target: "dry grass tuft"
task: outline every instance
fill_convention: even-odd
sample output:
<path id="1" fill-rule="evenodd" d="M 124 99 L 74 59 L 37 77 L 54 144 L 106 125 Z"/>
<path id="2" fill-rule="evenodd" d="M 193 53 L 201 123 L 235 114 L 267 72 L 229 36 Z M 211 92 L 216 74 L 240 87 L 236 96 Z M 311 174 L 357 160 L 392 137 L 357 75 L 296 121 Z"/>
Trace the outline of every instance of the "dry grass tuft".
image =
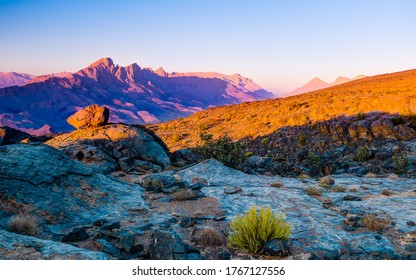
<path id="1" fill-rule="evenodd" d="M 329 185 L 333 185 L 335 182 L 333 178 L 329 176 L 324 177 L 320 178 L 320 186 L 324 187 L 328 187 Z"/>
<path id="2" fill-rule="evenodd" d="M 30 214 L 18 214 L 10 218 L 8 228 L 10 231 L 18 234 L 34 236 L 38 236 L 41 232 L 41 228 L 39 224 L 39 220 L 34 216 Z"/>
<path id="3" fill-rule="evenodd" d="M 195 238 L 196 243 L 201 245 L 208 246 L 220 246 L 225 244 L 225 236 L 215 230 L 211 228 L 207 228 L 201 230 L 197 232 L 197 234 Z"/>
<path id="4" fill-rule="evenodd" d="M 181 201 L 194 199 L 196 196 L 191 189 L 180 189 L 172 194 L 172 198 L 176 201 Z"/>
<path id="5" fill-rule="evenodd" d="M 270 184 L 270 187 L 278 188 L 283 187 L 284 184 L 281 182 L 274 182 Z"/>
<path id="6" fill-rule="evenodd" d="M 332 191 L 335 192 L 344 192 L 346 191 L 346 187 L 341 185 L 340 186 L 336 186 L 332 188 Z"/>
<path id="7" fill-rule="evenodd" d="M 385 229 L 390 223 L 391 222 L 387 219 L 383 218 L 379 218 L 374 214 L 365 214 L 362 219 L 363 228 L 364 227 L 373 231 L 377 231 L 381 229 Z"/>
<path id="8" fill-rule="evenodd" d="M 313 187 L 309 187 L 305 189 L 305 191 L 308 195 L 313 196 L 322 196 L 322 194 L 323 190 L 320 188 Z"/>

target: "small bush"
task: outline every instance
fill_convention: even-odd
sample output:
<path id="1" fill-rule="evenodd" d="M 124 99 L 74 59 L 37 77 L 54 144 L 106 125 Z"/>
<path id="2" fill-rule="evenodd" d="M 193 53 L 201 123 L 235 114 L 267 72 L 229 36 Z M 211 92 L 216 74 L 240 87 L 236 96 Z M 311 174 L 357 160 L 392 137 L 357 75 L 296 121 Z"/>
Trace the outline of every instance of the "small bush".
<path id="1" fill-rule="evenodd" d="M 307 138 L 303 135 L 300 136 L 298 141 L 301 146 L 305 146 L 307 141 Z"/>
<path id="2" fill-rule="evenodd" d="M 10 231 L 18 234 L 34 236 L 38 236 L 40 233 L 40 227 L 38 219 L 34 216 L 30 214 L 18 214 L 10 218 L 8 227 Z"/>
<path id="3" fill-rule="evenodd" d="M 195 241 L 199 244 L 207 246 L 219 246 L 224 244 L 225 242 L 225 238 L 222 234 L 211 228 L 207 228 L 200 231 L 198 231 L 196 236 Z"/>
<path id="4" fill-rule="evenodd" d="M 407 168 L 409 163 L 409 161 L 406 155 L 404 154 L 395 154 L 393 157 L 393 164 L 395 173 L 399 175 L 401 174 L 405 174 L 407 172 Z"/>
<path id="5" fill-rule="evenodd" d="M 265 145 L 269 142 L 269 138 L 265 137 L 267 138 L 262 139 L 261 144 L 262 145 L 264 146 Z"/>
<path id="6" fill-rule="evenodd" d="M 382 195 L 389 196 L 393 195 L 394 193 L 387 189 L 383 189 L 381 192 Z"/>
<path id="7" fill-rule="evenodd" d="M 361 146 L 357 148 L 356 155 L 357 161 L 363 162 L 371 158 L 372 153 L 368 146 L 364 145 L 366 146 Z"/>
<path id="8" fill-rule="evenodd" d="M 270 184 L 270 187 L 279 188 L 283 186 L 284 184 L 281 182 L 274 182 Z"/>
<path id="9" fill-rule="evenodd" d="M 403 117 L 397 116 L 399 117 L 394 117 L 393 116 L 392 121 L 394 125 L 395 126 L 405 124 L 405 121 Z"/>
<path id="10" fill-rule="evenodd" d="M 332 188 L 332 191 L 335 192 L 344 192 L 346 191 L 346 187 L 344 186 L 336 186 Z"/>
<path id="11" fill-rule="evenodd" d="M 235 168 L 246 160 L 246 156 L 244 152 L 245 147 L 244 143 L 238 142 L 233 142 L 230 137 L 224 136 L 220 137 L 217 141 L 212 141 L 212 135 L 201 134 L 200 136 L 202 141 L 204 141 L 203 146 L 195 148 L 194 151 L 200 155 L 205 158 L 212 158 L 216 159 L 226 165 L 230 167 Z"/>
<path id="12" fill-rule="evenodd" d="M 309 187 L 305 189 L 305 191 L 308 195 L 313 196 L 321 196 L 323 191 L 321 188 L 311 187 Z"/>
<path id="13" fill-rule="evenodd" d="M 334 179 L 330 176 L 328 176 L 320 178 L 320 186 L 325 187 L 329 187 L 329 185 L 333 185 L 335 183 Z"/>
<path id="14" fill-rule="evenodd" d="M 285 241 L 289 239 L 291 228 L 290 224 L 285 221 L 285 214 L 277 214 L 273 212 L 270 207 L 261 207 L 258 209 L 253 207 L 245 214 L 238 216 L 229 224 L 232 231 L 228 236 L 228 246 L 235 249 L 242 249 L 252 254 L 261 253 L 261 249 L 266 242 L 275 238 L 280 239 Z"/>
<path id="15" fill-rule="evenodd" d="M 390 223 L 390 221 L 386 219 L 382 218 L 378 218 L 375 214 L 365 214 L 362 219 L 363 228 L 364 227 L 373 231 L 377 231 L 383 229 L 385 229 Z"/>
<path id="16" fill-rule="evenodd" d="M 181 135 L 177 133 L 176 133 L 174 134 L 173 134 L 171 138 L 172 142 L 175 142 L 173 143 L 179 142 L 180 138 L 181 140 Z"/>
<path id="17" fill-rule="evenodd" d="M 314 152 L 310 151 L 307 154 L 307 155 L 306 159 L 308 164 L 311 165 L 318 164 L 320 160 L 319 157 L 320 156 L 317 156 Z"/>
<path id="18" fill-rule="evenodd" d="M 366 119 L 366 114 L 361 112 L 359 113 L 358 113 L 355 117 L 357 121 Z"/>
<path id="19" fill-rule="evenodd" d="M 194 199 L 196 196 L 191 189 L 179 189 L 179 190 L 173 193 L 172 196 L 172 197 L 175 201 L 179 201 L 190 200 Z"/>

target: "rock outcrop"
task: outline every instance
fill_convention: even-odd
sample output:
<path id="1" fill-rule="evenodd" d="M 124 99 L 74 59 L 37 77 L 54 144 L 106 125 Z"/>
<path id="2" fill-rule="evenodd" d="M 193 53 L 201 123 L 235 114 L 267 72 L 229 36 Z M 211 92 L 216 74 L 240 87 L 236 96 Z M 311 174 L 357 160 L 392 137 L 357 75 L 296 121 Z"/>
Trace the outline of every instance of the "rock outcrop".
<path id="1" fill-rule="evenodd" d="M 92 166 L 101 171 L 108 172 L 120 169 L 129 172 L 131 171 L 144 172 L 142 160 L 154 164 L 148 168 L 149 170 L 158 169 L 155 165 L 159 166 L 159 168 L 171 165 L 167 147 L 160 144 L 162 142 L 152 133 L 150 133 L 145 129 L 138 126 L 132 126 L 121 124 L 110 124 L 105 126 L 80 129 L 73 132 L 60 135 L 46 142 L 46 144 L 62 150 L 67 155 L 84 163 Z"/>
<path id="2" fill-rule="evenodd" d="M 139 208 L 146 212 L 147 206 L 141 195 L 141 188 L 137 185 L 132 185 L 98 173 L 89 167 L 77 161 L 73 160 L 59 151 L 46 145 L 32 145 L 14 144 L 0 147 L 0 229 L 7 229 L 9 218 L 18 213 L 29 213 L 35 215 L 39 220 L 40 238 L 54 238 L 59 240 L 81 226 L 88 226 L 87 231 L 91 233 L 93 223 L 101 219 L 122 220 L 127 219 L 139 223 L 141 217 L 130 217 L 130 210 Z"/>
<path id="3" fill-rule="evenodd" d="M 25 132 L 23 132 L 19 130 L 5 126 L 1 127 L 0 128 L 0 145 L 2 145 L 13 144 L 21 142 L 23 140 L 32 138 L 31 137 L 31 135 Z"/>
<path id="4" fill-rule="evenodd" d="M 97 127 L 106 125 L 108 122 L 110 112 L 108 108 L 94 104 L 95 105 L 90 105 L 81 110 L 78 111 L 74 114 L 67 118 L 67 122 L 71 125 L 78 129 L 86 128 L 91 127 Z"/>

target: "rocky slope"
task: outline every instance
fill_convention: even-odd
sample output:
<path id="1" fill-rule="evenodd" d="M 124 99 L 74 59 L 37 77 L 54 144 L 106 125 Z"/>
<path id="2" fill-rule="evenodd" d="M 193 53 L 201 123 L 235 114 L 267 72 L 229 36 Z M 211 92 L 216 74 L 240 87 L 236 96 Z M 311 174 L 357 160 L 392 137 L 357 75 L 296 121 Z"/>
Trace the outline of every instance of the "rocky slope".
<path id="1" fill-rule="evenodd" d="M 0 242 L 0 258 L 7 259 L 230 259 L 265 258 L 260 255 L 251 256 L 241 251 L 228 249 L 225 242 L 229 221 L 254 205 L 270 205 L 273 210 L 285 212 L 292 227 L 292 233 L 284 252 L 270 258 L 301 259 L 415 259 L 416 236 L 414 203 L 416 196 L 414 179 L 394 178 L 366 178 L 342 175 L 334 176 L 333 181 L 326 185 L 313 179 L 282 178 L 278 176 L 249 175 L 227 167 L 212 159 L 180 170 L 173 170 L 142 176 L 133 173 L 115 173 L 111 176 L 101 174 L 85 165 L 69 158 L 59 151 L 44 145 L 15 144 L 0 147 L 0 201 L 0 230 L 3 237 Z M 9 220 L 19 213 L 36 215 L 40 232 L 34 237 L 9 232 Z M 369 217 L 382 220 L 384 226 L 377 229 L 368 226 L 366 221 Z M 179 199 L 174 194 L 180 190 L 188 190 L 195 194 L 186 200 Z M 306 190 L 310 187 L 322 189 L 322 196 L 310 196 Z M 206 238 L 208 234 L 217 236 L 214 240 Z"/>
<path id="2" fill-rule="evenodd" d="M 105 105 L 113 112 L 109 122 L 137 124 L 153 123 L 188 116 L 193 113 L 214 106 L 257 100 L 274 97 L 271 93 L 264 90 L 250 79 L 243 77 L 238 74 L 230 75 L 225 75 L 217 73 L 167 73 L 161 68 L 154 71 L 149 68 L 142 68 L 135 63 L 125 67 L 115 65 L 110 58 L 103 58 L 72 74 L 40 76 L 19 87 L 0 89 L 0 125 L 29 130 L 33 134 L 46 134 L 53 131 L 57 132 L 70 131 L 70 127 L 64 120 L 79 109 L 91 104 Z"/>
<path id="3" fill-rule="evenodd" d="M 364 113 L 375 111 L 406 116 L 416 115 L 416 70 L 407 71 L 369 77 L 313 92 L 285 98 L 246 103 L 229 106 L 222 106 L 199 112 L 187 118 L 175 120 L 152 127 L 166 143 L 172 151 L 202 144 L 200 133 L 212 134 L 215 139 L 227 134 L 234 140 L 253 139 L 277 132 L 281 127 L 312 125 L 317 122 L 330 120 L 343 115 L 349 117 Z"/>

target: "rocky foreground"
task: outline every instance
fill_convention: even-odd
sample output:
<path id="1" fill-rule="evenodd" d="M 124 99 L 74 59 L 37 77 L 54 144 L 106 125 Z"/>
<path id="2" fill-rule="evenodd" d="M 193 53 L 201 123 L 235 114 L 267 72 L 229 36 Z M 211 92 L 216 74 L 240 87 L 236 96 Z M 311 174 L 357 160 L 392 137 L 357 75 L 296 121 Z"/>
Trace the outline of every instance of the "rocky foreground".
<path id="1" fill-rule="evenodd" d="M 160 139 L 144 127 L 105 123 L 83 127 L 73 132 L 59 135 L 42 144 L 29 139 L 13 142 L 13 137 L 4 132 L 0 149 L 0 259 L 253 259 L 273 258 L 294 259 L 416 259 L 416 179 L 401 177 L 394 174 L 383 176 L 359 176 L 347 173 L 318 178 L 304 176 L 300 178 L 288 178 L 245 173 L 232 169 L 211 158 L 195 164 L 189 151 L 182 151 L 180 165 L 177 154 L 174 158 Z M 226 242 L 230 220 L 248 210 L 253 205 L 270 205 L 273 210 L 286 213 L 287 220 L 293 228 L 288 243 L 271 242 L 265 245 L 264 255 L 250 255 L 245 252 L 228 248 Z M 10 225 L 15 216 L 35 218 L 30 233 Z"/>

